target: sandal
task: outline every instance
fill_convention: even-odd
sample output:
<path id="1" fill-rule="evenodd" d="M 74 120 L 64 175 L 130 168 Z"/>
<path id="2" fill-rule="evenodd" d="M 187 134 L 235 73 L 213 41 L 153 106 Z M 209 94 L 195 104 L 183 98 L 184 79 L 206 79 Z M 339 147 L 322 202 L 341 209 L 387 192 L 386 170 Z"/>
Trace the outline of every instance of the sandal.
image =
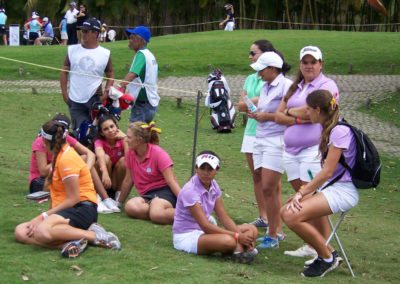
<path id="1" fill-rule="evenodd" d="M 64 245 L 61 250 L 61 255 L 66 258 L 76 258 L 86 250 L 88 245 L 88 241 L 85 239 L 79 239 L 81 240 L 77 240 L 71 241 L 65 244 Z"/>

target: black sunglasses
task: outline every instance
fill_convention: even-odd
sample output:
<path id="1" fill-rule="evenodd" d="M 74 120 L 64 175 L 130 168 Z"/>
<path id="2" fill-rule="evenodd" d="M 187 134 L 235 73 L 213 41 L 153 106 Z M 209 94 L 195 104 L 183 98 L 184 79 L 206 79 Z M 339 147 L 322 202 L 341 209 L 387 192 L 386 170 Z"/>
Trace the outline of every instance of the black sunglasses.
<path id="1" fill-rule="evenodd" d="M 258 53 L 253 52 L 255 51 L 251 51 L 250 50 L 249 55 L 253 57 Z"/>

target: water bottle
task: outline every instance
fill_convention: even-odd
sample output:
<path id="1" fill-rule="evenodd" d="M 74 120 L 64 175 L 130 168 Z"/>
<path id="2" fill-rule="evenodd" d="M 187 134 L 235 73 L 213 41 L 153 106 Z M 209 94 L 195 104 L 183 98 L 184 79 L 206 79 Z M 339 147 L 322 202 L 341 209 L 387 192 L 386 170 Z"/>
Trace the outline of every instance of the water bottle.
<path id="1" fill-rule="evenodd" d="M 248 109 L 251 113 L 253 113 L 257 111 L 257 107 L 256 106 L 248 96 L 247 95 L 243 97 L 243 100 L 246 105 L 247 105 Z"/>

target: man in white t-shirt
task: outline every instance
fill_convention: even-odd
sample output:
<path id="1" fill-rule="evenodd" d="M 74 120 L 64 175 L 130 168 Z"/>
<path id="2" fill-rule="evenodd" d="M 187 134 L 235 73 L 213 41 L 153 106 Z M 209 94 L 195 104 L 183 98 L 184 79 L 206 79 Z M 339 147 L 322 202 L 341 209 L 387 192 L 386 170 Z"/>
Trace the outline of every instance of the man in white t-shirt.
<path id="1" fill-rule="evenodd" d="M 97 104 L 107 98 L 109 87 L 112 86 L 114 75 L 112 65 L 110 50 L 104 48 L 98 45 L 98 38 L 100 31 L 100 23 L 96 18 L 91 18 L 84 22 L 81 28 L 83 34 L 81 44 L 72 45 L 68 46 L 68 53 L 65 59 L 63 69 L 71 72 L 61 71 L 60 82 L 62 95 L 65 102 L 69 108 L 72 121 L 73 130 L 77 133 L 83 121 L 91 121 L 91 112 L 93 104 Z M 103 93 L 102 84 L 104 74 L 108 79 Z M 69 82 L 69 90 L 68 87 L 68 80 Z"/>
<path id="2" fill-rule="evenodd" d="M 76 44 L 78 43 L 76 27 L 77 18 L 76 17 L 79 12 L 76 8 L 76 3 L 72 1 L 69 5 L 69 9 L 64 16 L 67 22 L 67 29 L 68 39 L 67 44 L 69 45 Z"/>

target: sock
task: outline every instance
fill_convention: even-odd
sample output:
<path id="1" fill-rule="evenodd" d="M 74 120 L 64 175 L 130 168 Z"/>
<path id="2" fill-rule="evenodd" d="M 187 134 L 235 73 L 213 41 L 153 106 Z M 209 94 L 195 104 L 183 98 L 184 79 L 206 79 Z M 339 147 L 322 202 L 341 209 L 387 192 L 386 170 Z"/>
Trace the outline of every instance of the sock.
<path id="1" fill-rule="evenodd" d="M 333 261 L 333 256 L 331 253 L 330 258 L 325 258 L 327 259 L 323 258 L 323 259 L 325 262 L 330 263 Z"/>

